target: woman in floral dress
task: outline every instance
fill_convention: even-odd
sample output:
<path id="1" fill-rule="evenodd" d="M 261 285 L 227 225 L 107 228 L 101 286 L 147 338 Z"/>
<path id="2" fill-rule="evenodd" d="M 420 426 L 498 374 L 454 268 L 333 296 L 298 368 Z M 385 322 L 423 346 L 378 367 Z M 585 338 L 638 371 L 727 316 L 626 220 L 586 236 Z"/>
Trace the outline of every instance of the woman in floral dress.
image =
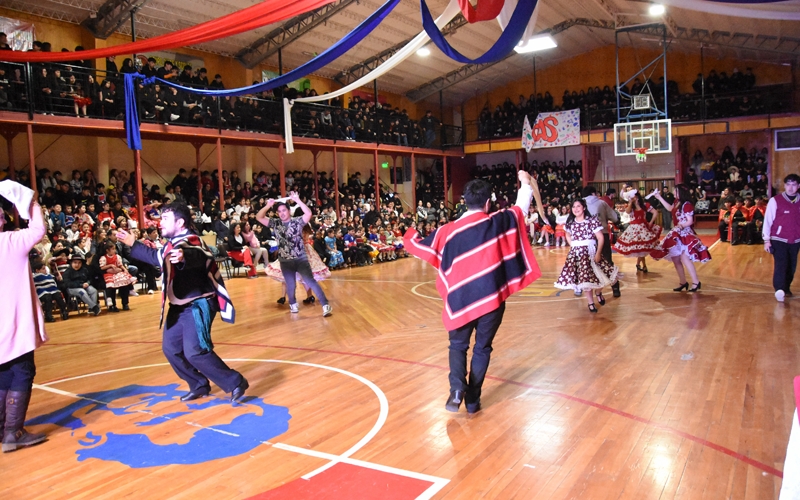
<path id="1" fill-rule="evenodd" d="M 649 211 L 655 215 L 656 211 L 642 199 L 640 194 L 636 192 L 630 198 L 626 213 L 632 214 L 632 220 L 624 232 L 620 234 L 612 248 L 618 253 L 626 257 L 637 257 L 636 269 L 647 274 L 646 258 L 652 251 L 658 248 L 662 229 L 661 227 L 648 222 L 646 216 Z"/>
<path id="2" fill-rule="evenodd" d="M 687 186 L 680 184 L 674 188 L 675 204 L 670 204 L 663 199 L 657 189 L 653 194 L 668 211 L 672 212 L 673 226 L 659 246 L 650 255 L 657 260 L 667 257 L 673 262 L 680 281 L 679 287 L 672 289 L 677 292 L 684 290 L 691 292 L 700 291 L 701 285 L 693 262 L 707 263 L 711 258 L 709 251 L 696 234 L 693 228 L 693 222 L 694 208 L 691 202 L 691 194 Z M 692 278 L 692 286 L 690 289 L 685 275 L 684 266 Z"/>
<path id="3" fill-rule="evenodd" d="M 587 297 L 589 311 L 593 313 L 598 312 L 593 302 L 596 295 L 599 305 L 605 305 L 605 300 L 602 294 L 602 288 L 612 285 L 617 281 L 618 268 L 603 258 L 601 250 L 603 243 L 603 227 L 597 218 L 590 216 L 584 199 L 578 199 L 573 202 L 570 215 L 565 227 L 567 242 L 571 247 L 560 275 L 554 286 L 560 289 L 578 291 L 588 290 Z"/>

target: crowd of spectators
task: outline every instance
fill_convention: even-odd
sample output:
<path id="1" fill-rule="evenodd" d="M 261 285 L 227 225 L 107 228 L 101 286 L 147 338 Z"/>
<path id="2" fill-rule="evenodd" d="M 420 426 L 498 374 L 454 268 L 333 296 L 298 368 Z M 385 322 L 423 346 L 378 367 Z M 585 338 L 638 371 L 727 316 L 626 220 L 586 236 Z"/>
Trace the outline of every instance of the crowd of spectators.
<path id="1" fill-rule="evenodd" d="M 35 112 L 122 120 L 124 115 L 123 74 L 139 72 L 145 76 L 174 81 L 185 87 L 218 90 L 225 89 L 222 74 L 216 74 L 211 79 L 206 68 L 194 68 L 188 64 L 181 67 L 169 61 L 158 67 L 156 58 L 148 57 L 147 63 L 137 68 L 134 59 L 125 58 L 119 67 L 114 56 L 106 58 L 106 71 L 92 69 L 93 61 L 79 59 L 83 48 L 79 46 L 75 48 L 76 60 L 63 64 L 33 64 L 30 84 Z M 281 134 L 283 129 L 282 97 L 294 98 L 317 96 L 317 91 L 309 88 L 301 91 L 287 86 L 245 97 L 217 97 L 204 96 L 157 83 L 145 85 L 140 81 L 138 92 L 140 120 L 169 124 L 179 124 Z M 439 139 L 440 121 L 429 111 L 418 120 L 412 119 L 406 110 L 354 96 L 346 106 L 339 97 L 319 104 L 299 104 L 292 109 L 294 135 L 342 140 L 398 144 L 403 146 L 430 147 Z M 0 66 L 0 108 L 27 110 L 29 97 L 25 65 L 6 63 Z M 51 51 L 49 44 L 36 41 L 33 51 Z"/>
<path id="2" fill-rule="evenodd" d="M 671 80 L 667 82 L 668 114 L 673 121 L 693 121 L 702 119 L 704 112 L 707 119 L 760 114 L 779 111 L 785 108 L 787 96 L 784 92 L 766 90 L 760 93 L 751 67 L 743 73 L 734 68 L 731 76 L 712 70 L 705 79 L 705 89 L 703 75 L 699 74 L 692 86 L 693 93 L 680 93 L 677 82 Z M 550 92 L 532 94 L 527 98 L 521 94 L 515 103 L 509 96 L 492 111 L 489 104 L 485 105 L 478 118 L 478 140 L 515 136 L 521 136 L 525 115 L 532 123 L 538 112 L 546 112 L 568 110 L 577 108 L 581 110 L 581 129 L 611 128 L 616 121 L 616 85 L 606 85 L 602 88 L 597 86 L 582 90 L 565 90 L 561 97 L 561 104 L 557 103 Z M 665 78 L 661 77 L 656 81 L 635 79 L 630 87 L 622 86 L 622 92 L 629 95 L 650 94 L 659 108 L 663 110 Z M 621 102 L 624 107 L 630 107 L 630 100 L 623 98 Z M 705 95 L 705 110 L 703 104 L 701 95 Z"/>

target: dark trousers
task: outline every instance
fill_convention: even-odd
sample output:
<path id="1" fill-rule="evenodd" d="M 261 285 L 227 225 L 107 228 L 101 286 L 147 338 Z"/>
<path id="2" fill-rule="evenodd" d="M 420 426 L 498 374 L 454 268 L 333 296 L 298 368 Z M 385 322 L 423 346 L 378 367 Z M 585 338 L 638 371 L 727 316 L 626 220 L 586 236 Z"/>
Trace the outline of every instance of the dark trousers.
<path id="1" fill-rule="evenodd" d="M 761 225 L 757 225 L 755 221 L 751 221 L 746 224 L 745 229 L 745 240 L 747 244 L 759 243 L 762 239 L 761 234 Z"/>
<path id="2" fill-rule="evenodd" d="M 107 301 L 111 301 L 111 305 L 116 306 L 116 301 L 117 291 L 119 291 L 121 302 L 123 307 L 127 306 L 129 302 L 129 295 L 133 285 L 128 285 L 118 289 L 109 287 L 106 290 Z"/>
<path id="3" fill-rule="evenodd" d="M 772 240 L 771 245 L 774 261 L 773 286 L 775 291 L 782 290 L 785 292 L 790 292 L 791 285 L 797 268 L 798 254 L 800 250 L 800 243 L 789 244 L 780 241 Z"/>
<path id="4" fill-rule="evenodd" d="M 304 259 L 293 259 L 295 260 L 280 261 L 281 270 L 285 281 L 289 304 L 295 304 L 296 300 L 295 295 L 297 274 L 299 274 L 306 285 L 311 289 L 322 305 L 328 305 L 327 298 L 318 282 L 315 279 L 308 260 Z"/>
<path id="5" fill-rule="evenodd" d="M 176 374 L 188 384 L 191 391 L 205 391 L 210 390 L 209 378 L 225 392 L 231 392 L 244 380 L 240 373 L 228 367 L 222 359 L 213 351 L 202 350 L 200 344 L 191 304 L 184 306 L 169 306 L 163 335 L 162 346 L 163 352 Z"/>
<path id="6" fill-rule="evenodd" d="M 720 235 L 720 241 L 723 242 L 727 242 L 728 238 L 728 222 L 724 220 L 723 220 L 719 222 L 718 227 Z"/>
<path id="7" fill-rule="evenodd" d="M 486 314 L 462 327 L 448 332 L 450 341 L 449 352 L 449 360 L 450 370 L 449 379 L 451 391 L 460 390 L 465 392 L 465 402 L 469 404 L 476 402 L 480 399 L 482 386 L 490 360 L 493 340 L 501 324 L 505 308 L 505 302 L 498 309 Z M 469 373 L 469 382 L 467 382 L 467 354 L 473 329 L 475 333 L 475 340 Z"/>
<path id="8" fill-rule="evenodd" d="M 147 288 L 148 290 L 157 291 L 156 277 L 158 273 L 155 267 L 149 264 L 136 260 L 131 260 L 130 263 L 138 268 L 139 273 L 143 273 L 145 275 Z"/>
<path id="9" fill-rule="evenodd" d="M 61 293 L 50 293 L 52 294 L 47 294 L 40 297 L 40 301 L 46 317 L 48 318 L 52 317 L 53 307 L 53 302 L 55 302 L 59 308 L 62 313 L 68 311 L 66 303 Z"/>
<path id="10" fill-rule="evenodd" d="M 612 252 L 612 245 L 611 241 L 610 234 L 606 233 L 603 233 L 604 239 L 603 245 L 601 251 L 603 258 L 613 265 Z M 619 291 L 620 285 L 618 281 L 611 286 L 612 290 Z"/>
<path id="11" fill-rule="evenodd" d="M 34 359 L 34 352 L 31 351 L 0 365 L 0 391 L 31 392 L 33 381 L 36 374 L 36 369 Z"/>

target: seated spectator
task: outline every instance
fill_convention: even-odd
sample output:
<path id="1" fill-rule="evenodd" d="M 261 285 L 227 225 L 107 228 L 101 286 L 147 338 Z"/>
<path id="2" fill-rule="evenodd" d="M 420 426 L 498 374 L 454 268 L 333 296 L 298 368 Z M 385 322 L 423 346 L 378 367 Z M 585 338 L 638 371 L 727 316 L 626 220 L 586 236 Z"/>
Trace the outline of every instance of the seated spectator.
<path id="1" fill-rule="evenodd" d="M 242 223 L 235 223 L 232 227 L 231 232 L 226 241 L 227 251 L 230 258 L 243 264 L 246 268 L 249 279 L 257 278 L 256 266 L 254 265 L 247 241 L 242 234 Z"/>
<path id="2" fill-rule="evenodd" d="M 66 303 L 59 288 L 53 276 L 47 271 L 47 267 L 43 261 L 37 261 L 32 264 L 34 272 L 33 279 L 37 294 L 41 303 L 44 313 L 46 322 L 55 322 L 53 315 L 53 303 L 55 302 L 60 311 L 62 320 L 68 319 L 69 313 Z"/>
<path id="3" fill-rule="evenodd" d="M 100 307 L 98 303 L 98 293 L 96 288 L 90 285 L 92 280 L 90 271 L 85 265 L 85 259 L 81 254 L 72 255 L 70 262 L 70 267 L 66 269 L 63 275 L 63 286 L 66 288 L 69 295 L 78 299 L 86 304 L 92 314 L 96 316 L 100 314 Z"/>
<path id="4" fill-rule="evenodd" d="M 129 303 L 129 296 L 132 289 L 132 285 L 136 283 L 137 279 L 129 273 L 127 268 L 123 262 L 122 257 L 117 254 L 117 248 L 115 244 L 109 241 L 106 245 L 104 255 L 101 256 L 98 263 L 100 269 L 103 273 L 106 289 L 106 296 L 107 308 L 109 312 L 119 312 L 116 303 L 116 297 L 118 289 L 121 298 L 122 306 L 122 310 L 126 311 L 130 310 Z"/>

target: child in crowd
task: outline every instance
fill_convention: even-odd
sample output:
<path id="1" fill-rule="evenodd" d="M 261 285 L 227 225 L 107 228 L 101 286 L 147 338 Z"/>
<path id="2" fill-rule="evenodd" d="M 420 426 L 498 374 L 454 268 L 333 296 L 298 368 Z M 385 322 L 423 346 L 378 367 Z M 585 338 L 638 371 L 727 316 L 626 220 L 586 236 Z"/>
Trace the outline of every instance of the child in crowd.
<path id="1" fill-rule="evenodd" d="M 47 271 L 47 267 L 43 261 L 37 261 L 32 264 L 34 272 L 33 277 L 35 288 L 45 314 L 45 322 L 55 322 L 53 315 L 53 302 L 55 302 L 59 309 L 63 320 L 69 319 L 69 312 L 66 303 L 61 293 L 53 276 Z"/>

